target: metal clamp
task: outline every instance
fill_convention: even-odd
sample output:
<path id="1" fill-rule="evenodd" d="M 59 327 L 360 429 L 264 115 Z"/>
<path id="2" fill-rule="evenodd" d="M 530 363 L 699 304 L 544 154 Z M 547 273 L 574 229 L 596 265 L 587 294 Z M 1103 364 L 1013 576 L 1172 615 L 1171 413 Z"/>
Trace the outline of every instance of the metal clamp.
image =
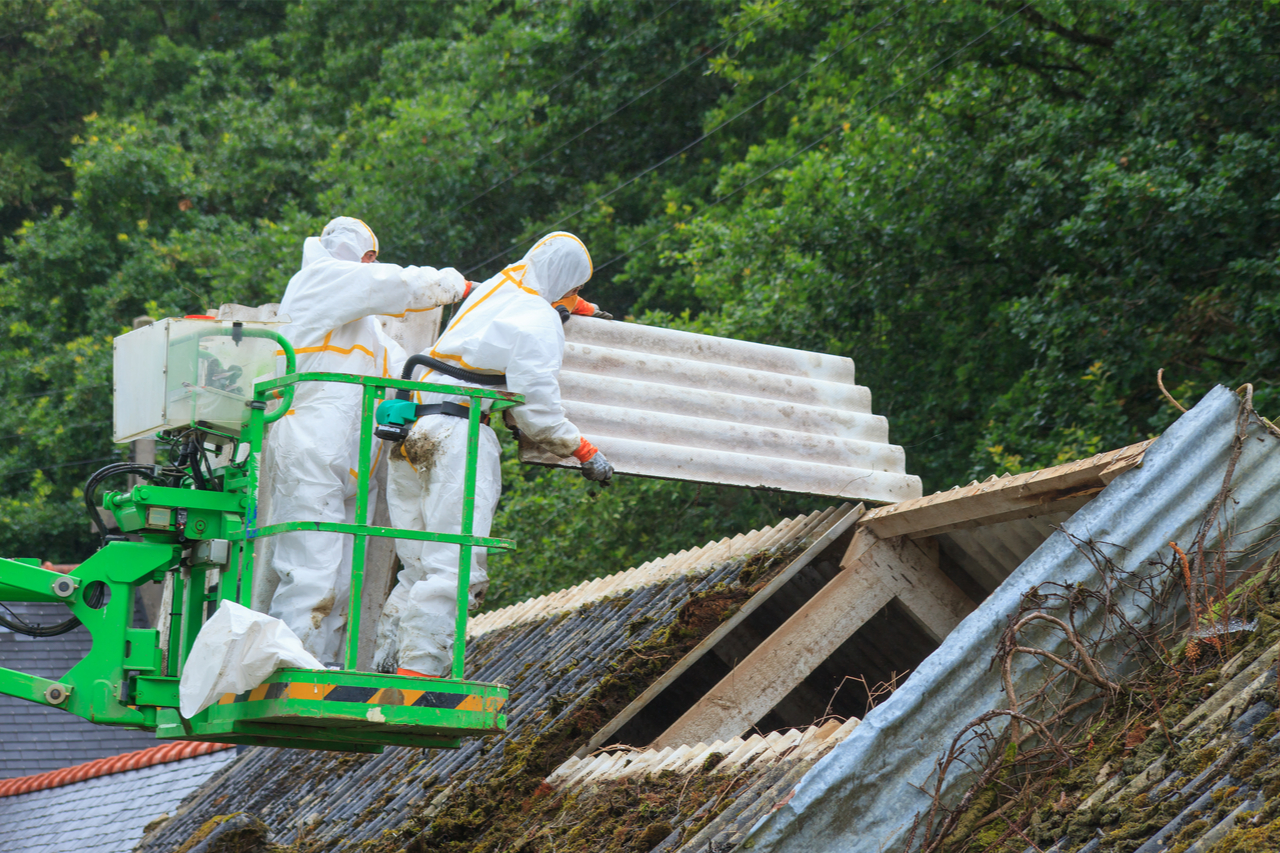
<path id="1" fill-rule="evenodd" d="M 79 583 L 77 579 L 69 577 L 61 577 L 51 583 L 52 592 L 57 596 L 61 598 L 68 598 L 72 596 L 78 587 Z"/>

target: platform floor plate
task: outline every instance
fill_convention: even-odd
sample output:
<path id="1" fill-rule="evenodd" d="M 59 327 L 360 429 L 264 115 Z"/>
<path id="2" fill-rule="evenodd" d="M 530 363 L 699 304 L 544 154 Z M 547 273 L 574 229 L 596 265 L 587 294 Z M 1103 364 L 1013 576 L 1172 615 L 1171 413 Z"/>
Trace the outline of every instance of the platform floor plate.
<path id="1" fill-rule="evenodd" d="M 216 740 L 221 737 L 283 738 L 340 743 L 418 746 L 436 748 L 457 747 L 460 737 L 502 733 L 506 728 L 506 716 L 500 712 L 509 694 L 505 686 L 478 682 L 426 679 L 382 674 L 339 671 L 280 670 L 259 687 L 241 694 L 229 694 L 190 721 L 192 735 Z"/>

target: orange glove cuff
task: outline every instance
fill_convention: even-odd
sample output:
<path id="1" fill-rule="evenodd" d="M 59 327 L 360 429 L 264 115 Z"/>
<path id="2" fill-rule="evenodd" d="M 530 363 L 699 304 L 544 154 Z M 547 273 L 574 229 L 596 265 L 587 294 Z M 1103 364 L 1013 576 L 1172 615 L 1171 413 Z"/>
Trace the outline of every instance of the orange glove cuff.
<path id="1" fill-rule="evenodd" d="M 467 280 L 461 299 L 458 301 L 465 300 L 472 291 L 476 285 L 474 282 Z"/>
<path id="2" fill-rule="evenodd" d="M 578 315 L 593 316 L 599 308 L 597 306 L 579 297 L 575 306 L 571 309 L 571 313 Z"/>
<path id="3" fill-rule="evenodd" d="M 597 447 L 592 444 L 583 436 L 579 446 L 571 455 L 583 464 L 599 452 Z"/>

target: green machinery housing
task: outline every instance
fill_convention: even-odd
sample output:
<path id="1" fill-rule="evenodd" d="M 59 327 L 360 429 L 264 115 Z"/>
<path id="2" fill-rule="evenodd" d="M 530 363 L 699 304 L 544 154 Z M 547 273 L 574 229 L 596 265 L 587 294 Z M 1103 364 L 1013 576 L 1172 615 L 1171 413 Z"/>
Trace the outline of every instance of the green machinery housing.
<path id="1" fill-rule="evenodd" d="M 197 318 L 167 319 L 115 339 L 115 437 L 118 442 L 153 435 L 172 448 L 169 466 L 117 463 L 91 477 L 84 496 L 92 517 L 103 529 L 93 497 L 104 479 L 133 475 L 139 482 L 126 490 L 104 492 L 100 507 L 114 516 L 120 532 L 104 536 L 105 546 L 65 575 L 40 567 L 39 559 L 0 559 L 0 602 L 53 602 L 67 607 L 68 620 L 56 626 L 25 626 L 42 636 L 84 625 L 92 637 L 92 650 L 57 681 L 0 667 L 0 692 L 63 710 L 99 724 L 155 731 L 158 738 L 380 753 L 386 744 L 454 749 L 464 737 L 505 731 L 507 687 L 464 679 L 464 659 L 470 565 L 473 548 L 512 549 L 512 541 L 473 536 L 476 458 L 484 399 L 494 412 L 520 404 L 522 397 L 503 391 L 337 373 L 297 373 L 294 350 L 272 324 Z M 179 714 L 179 681 L 199 629 L 224 600 L 252 606 L 256 543 L 281 532 L 329 530 L 354 537 L 344 665 L 330 670 L 280 669 L 251 692 L 228 695 L 188 720 Z M 459 599 L 451 676 L 436 680 L 357 670 L 366 543 L 370 536 L 441 541 L 460 545 Z M 368 501 L 375 412 L 380 401 L 399 390 L 446 392 L 471 398 L 462 532 L 447 534 L 372 526 Z M 362 417 L 355 524 L 303 521 L 262 526 L 258 514 L 258 486 L 266 426 L 289 413 L 296 386 L 305 382 L 348 383 L 362 388 Z M 133 628 L 137 587 L 153 583 L 164 585 L 162 612 L 155 627 Z"/>

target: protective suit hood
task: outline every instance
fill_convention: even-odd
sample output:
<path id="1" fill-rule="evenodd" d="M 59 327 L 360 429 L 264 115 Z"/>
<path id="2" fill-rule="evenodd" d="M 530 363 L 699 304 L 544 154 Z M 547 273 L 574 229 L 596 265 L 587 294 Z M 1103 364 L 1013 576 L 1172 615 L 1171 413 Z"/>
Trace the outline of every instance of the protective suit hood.
<path id="1" fill-rule="evenodd" d="M 319 245 L 330 257 L 346 261 L 359 262 L 369 250 L 378 251 L 378 242 L 376 236 L 363 221 L 352 217 L 341 216 L 333 219 L 325 226 L 318 241 Z M 304 266 L 308 261 L 307 245 L 304 244 Z"/>
<path id="2" fill-rule="evenodd" d="M 554 232 L 539 240 L 515 267 L 524 266 L 523 286 L 534 290 L 549 303 L 559 300 L 569 291 L 586 283 L 593 273 L 593 264 L 588 250 L 579 238 L 567 232 Z"/>

